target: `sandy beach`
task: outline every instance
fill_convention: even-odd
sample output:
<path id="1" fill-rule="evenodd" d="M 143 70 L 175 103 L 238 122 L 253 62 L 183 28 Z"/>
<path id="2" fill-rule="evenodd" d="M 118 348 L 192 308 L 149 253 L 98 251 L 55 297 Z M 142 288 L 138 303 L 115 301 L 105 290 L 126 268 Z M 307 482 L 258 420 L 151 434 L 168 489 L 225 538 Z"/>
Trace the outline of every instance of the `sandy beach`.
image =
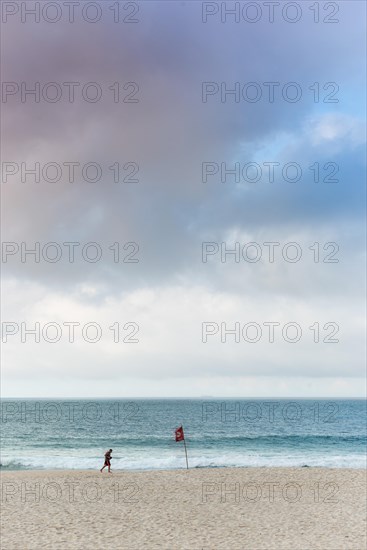
<path id="1" fill-rule="evenodd" d="M 11 550 L 44 548 L 73 550 L 112 547 L 116 549 L 190 549 L 313 550 L 363 550 L 366 546 L 366 474 L 363 470 L 307 468 L 219 468 L 167 471 L 115 471 L 110 474 L 91 471 L 19 471 L 2 473 L 1 550 Z"/>

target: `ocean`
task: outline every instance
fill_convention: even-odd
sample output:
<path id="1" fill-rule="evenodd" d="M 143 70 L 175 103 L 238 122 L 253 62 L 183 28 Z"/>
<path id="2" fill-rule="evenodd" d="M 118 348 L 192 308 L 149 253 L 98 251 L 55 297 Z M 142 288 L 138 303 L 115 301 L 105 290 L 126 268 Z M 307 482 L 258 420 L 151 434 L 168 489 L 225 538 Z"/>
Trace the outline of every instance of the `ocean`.
<path id="1" fill-rule="evenodd" d="M 186 468 L 184 444 L 175 441 L 174 432 L 177 427 L 183 426 L 187 448 L 189 467 L 307 467 L 364 468 L 366 464 L 366 400 L 246 399 L 174 399 L 84 400 L 6 399 L 2 401 L 1 416 L 1 468 L 8 470 L 39 469 L 101 469 L 105 450 L 112 448 L 112 469 L 146 470 Z"/>

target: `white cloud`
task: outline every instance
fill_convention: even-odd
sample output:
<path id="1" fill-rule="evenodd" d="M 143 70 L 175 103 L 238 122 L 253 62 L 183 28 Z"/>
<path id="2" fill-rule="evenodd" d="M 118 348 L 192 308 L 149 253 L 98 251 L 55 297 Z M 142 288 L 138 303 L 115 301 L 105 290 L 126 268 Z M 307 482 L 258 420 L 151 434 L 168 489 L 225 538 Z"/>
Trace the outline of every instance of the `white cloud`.
<path id="1" fill-rule="evenodd" d="M 17 322 L 20 330 L 3 345 L 3 374 L 7 382 L 4 386 L 4 395 L 11 395 L 15 377 L 24 379 L 33 378 L 27 384 L 27 393 L 32 389 L 34 395 L 45 394 L 48 387 L 61 396 L 95 395 L 94 384 L 85 386 L 83 380 L 98 380 L 101 395 L 107 395 L 114 385 L 128 388 L 121 393 L 130 396 L 149 395 L 147 380 L 151 380 L 155 395 L 164 395 L 154 381 L 161 381 L 169 395 L 187 396 L 189 387 L 197 387 L 199 394 L 226 395 L 239 395 L 239 390 L 235 380 L 252 378 L 258 396 L 262 387 L 269 396 L 271 385 L 262 386 L 263 378 L 277 377 L 277 395 L 286 395 L 297 383 L 292 379 L 307 378 L 315 381 L 329 376 L 332 389 L 337 380 L 363 377 L 363 341 L 364 329 L 363 316 L 358 305 L 347 302 L 332 302 L 310 297 L 306 300 L 297 297 L 281 296 L 270 299 L 250 290 L 243 295 L 224 292 L 211 293 L 207 288 L 188 286 L 144 289 L 121 295 L 96 306 L 64 293 L 41 292 L 37 286 L 22 287 L 13 282 L 11 286 L 14 297 L 4 309 L 3 322 Z M 97 323 L 101 329 L 101 339 L 94 344 L 82 339 L 82 329 L 90 322 Z M 296 322 L 301 330 L 299 341 L 292 343 L 281 337 L 286 324 Z M 27 335 L 25 343 L 21 342 L 21 320 L 27 329 L 33 329 L 36 321 L 40 323 L 41 343 L 34 343 L 34 335 Z M 44 335 L 43 330 L 48 323 L 57 323 L 62 330 L 61 340 L 53 344 L 46 340 L 55 334 L 52 328 Z M 323 343 L 324 339 L 333 332 L 335 325 L 324 328 L 327 322 L 338 323 L 339 331 L 334 335 L 340 343 Z M 211 322 L 217 333 L 202 341 L 203 322 Z M 225 328 L 232 331 L 239 322 L 239 343 L 229 332 L 224 343 L 220 340 Z M 70 343 L 65 322 L 76 322 L 74 343 Z M 134 336 L 139 343 L 122 342 L 122 338 L 135 332 L 129 322 L 140 328 Z M 112 326 L 119 322 L 120 342 L 115 344 Z M 266 322 L 281 323 L 274 328 L 274 343 L 269 342 L 270 329 Z M 285 333 L 288 340 L 295 338 L 296 330 L 290 325 Z M 73 383 L 66 394 L 65 384 L 57 384 L 60 377 Z M 242 328 L 249 323 L 257 323 L 261 332 L 253 325 L 248 327 L 247 340 Z M 320 342 L 315 342 L 315 322 L 319 323 Z M 95 332 L 93 327 L 85 334 L 93 340 Z M 19 318 L 19 303 L 23 304 L 23 317 Z M 249 342 L 257 333 L 260 338 L 258 342 Z M 322 392 L 332 396 L 325 387 Z M 225 379 L 225 393 L 221 381 Z M 304 395 L 302 388 L 296 394 Z M 284 387 L 279 383 L 288 380 Z"/>
<path id="2" fill-rule="evenodd" d="M 310 140 L 313 146 L 329 144 L 335 145 L 340 147 L 353 148 L 359 146 L 366 142 L 366 130 L 363 120 L 340 113 L 328 113 L 311 118 L 308 122 L 307 132 L 310 136 Z"/>

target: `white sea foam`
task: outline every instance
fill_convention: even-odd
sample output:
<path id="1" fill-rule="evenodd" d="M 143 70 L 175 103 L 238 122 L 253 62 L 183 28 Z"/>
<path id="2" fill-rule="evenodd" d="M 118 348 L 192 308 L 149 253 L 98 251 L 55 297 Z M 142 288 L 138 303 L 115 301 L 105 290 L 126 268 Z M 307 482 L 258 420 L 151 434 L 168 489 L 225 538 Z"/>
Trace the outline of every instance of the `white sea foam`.
<path id="1" fill-rule="evenodd" d="M 189 464 L 190 468 L 241 467 L 306 467 L 365 468 L 367 459 L 361 454 L 338 455 L 284 456 L 280 455 L 266 456 L 242 453 L 227 453 L 221 454 L 189 454 Z M 1 467 L 5 469 L 92 469 L 99 469 L 103 463 L 103 457 L 91 456 L 71 456 L 63 455 L 24 456 L 18 457 L 3 456 L 1 460 Z M 146 470 L 177 469 L 186 467 L 184 453 L 161 456 L 154 456 L 150 453 L 115 457 L 112 461 L 112 469 Z M 123 449 L 118 454 L 123 455 Z"/>

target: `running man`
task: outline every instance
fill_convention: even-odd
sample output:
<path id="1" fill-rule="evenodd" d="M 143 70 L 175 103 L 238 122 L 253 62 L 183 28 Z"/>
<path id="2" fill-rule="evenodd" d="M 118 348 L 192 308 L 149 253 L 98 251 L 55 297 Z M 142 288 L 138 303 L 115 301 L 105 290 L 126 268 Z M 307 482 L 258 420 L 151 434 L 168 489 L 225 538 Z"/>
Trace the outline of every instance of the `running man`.
<path id="1" fill-rule="evenodd" d="M 112 458 L 111 456 L 112 450 L 111 448 L 110 450 L 106 452 L 104 456 L 105 458 L 104 466 L 100 469 L 100 471 L 101 473 L 106 466 L 108 467 L 108 472 L 111 473 L 111 468 L 110 470 L 111 465 L 110 461 Z"/>

